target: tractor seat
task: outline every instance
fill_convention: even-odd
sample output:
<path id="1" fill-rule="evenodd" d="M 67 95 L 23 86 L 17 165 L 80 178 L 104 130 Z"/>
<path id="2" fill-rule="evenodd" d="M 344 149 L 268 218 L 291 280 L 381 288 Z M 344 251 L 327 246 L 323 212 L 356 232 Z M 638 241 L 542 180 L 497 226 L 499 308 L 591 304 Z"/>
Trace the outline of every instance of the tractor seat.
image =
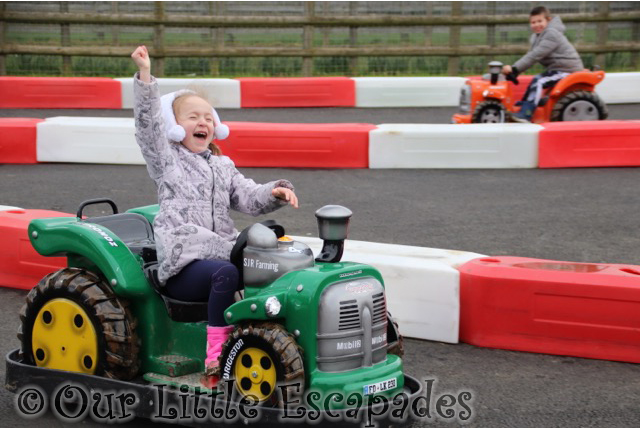
<path id="1" fill-rule="evenodd" d="M 208 320 L 208 302 L 189 302 L 177 300 L 166 295 L 165 289 L 160 283 L 158 279 L 158 265 L 157 261 L 152 261 L 144 265 L 143 269 L 148 281 L 152 286 L 154 290 L 163 300 L 169 316 L 173 320 L 179 322 L 199 322 Z"/>
<path id="2" fill-rule="evenodd" d="M 172 320 L 180 322 L 193 322 L 206 321 L 208 317 L 208 302 L 186 302 L 174 299 L 166 295 L 158 279 L 157 271 L 158 267 L 156 249 L 152 225 L 144 216 L 136 213 L 120 213 L 106 216 L 90 218 L 84 221 L 91 223 L 98 224 L 105 227 L 118 236 L 131 252 L 142 257 L 145 263 L 143 269 L 148 281 L 163 300 L 169 316 Z"/>
<path id="3" fill-rule="evenodd" d="M 141 215 L 136 213 L 121 213 L 99 217 L 95 217 L 84 220 L 86 222 L 100 225 L 105 227 L 118 236 L 129 249 L 133 253 L 141 256 L 146 263 L 158 260 L 157 259 L 153 229 L 147 218 Z"/>

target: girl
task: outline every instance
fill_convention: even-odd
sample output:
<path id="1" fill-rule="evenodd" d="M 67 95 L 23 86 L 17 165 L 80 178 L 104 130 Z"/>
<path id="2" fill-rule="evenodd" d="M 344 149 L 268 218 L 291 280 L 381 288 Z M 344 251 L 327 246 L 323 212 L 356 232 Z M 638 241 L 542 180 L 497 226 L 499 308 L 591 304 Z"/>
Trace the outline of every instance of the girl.
<path id="1" fill-rule="evenodd" d="M 233 302 L 234 294 L 238 287 L 238 272 L 236 267 L 228 261 L 237 236 L 237 231 L 229 214 L 229 208 L 255 216 L 273 211 L 288 204 L 298 209 L 298 201 L 291 183 L 284 179 L 260 185 L 242 175 L 229 158 L 221 155 L 220 150 L 213 142 L 214 138 L 225 139 L 229 129 L 221 123 L 215 111 L 206 99 L 192 91 L 185 90 L 160 97 L 157 82 L 150 72 L 150 60 L 146 46 L 139 46 L 131 55 L 139 70 L 134 79 L 136 138 L 146 162 L 148 171 L 157 186 L 160 211 L 153 222 L 159 263 L 158 276 L 170 297 L 186 301 L 200 301 L 208 299 L 207 349 L 205 363 L 207 375 L 219 375 L 218 358 L 222 347 L 233 327 L 226 325 L 222 312 Z"/>

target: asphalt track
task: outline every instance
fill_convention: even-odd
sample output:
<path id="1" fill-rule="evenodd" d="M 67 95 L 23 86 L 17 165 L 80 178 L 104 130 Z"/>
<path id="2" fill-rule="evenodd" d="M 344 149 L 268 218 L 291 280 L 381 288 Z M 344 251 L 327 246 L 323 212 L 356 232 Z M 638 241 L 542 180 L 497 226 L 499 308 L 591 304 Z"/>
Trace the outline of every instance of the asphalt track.
<path id="1" fill-rule="evenodd" d="M 342 204 L 354 210 L 350 231 L 351 239 L 472 251 L 492 255 L 511 255 L 571 261 L 640 264 L 638 207 L 640 170 L 633 168 L 594 168 L 543 170 L 370 170 L 272 169 L 243 168 L 242 173 L 260 182 L 282 177 L 292 180 L 302 203 L 299 210 L 286 208 L 267 217 L 279 219 L 289 234 L 318 236 L 313 211 L 326 204 Z M 640 421 L 640 365 L 480 348 L 464 344 L 453 345 L 427 341 L 407 340 L 405 362 L 407 372 L 424 380 L 435 379 L 431 417 L 414 426 L 458 425 L 459 405 L 453 407 L 456 416 L 451 420 L 442 419 L 433 409 L 436 399 L 446 393 L 471 392 L 472 419 L 465 425 L 483 427 L 637 427 Z M 74 212 L 82 200 L 100 196 L 112 197 L 122 210 L 155 202 L 155 190 L 143 166 L 40 164 L 36 165 L 0 165 L 0 204 Z M 449 108 L 417 109 L 278 109 L 220 110 L 222 118 L 228 121 L 303 122 L 446 123 L 455 109 Z M 17 347 L 18 312 L 27 292 L 0 288 L 0 354 Z M 4 427 L 66 426 L 50 413 L 33 421 L 21 418 L 14 410 L 13 395 L 1 390 L 0 409 Z M 131 111 L 82 110 L 0 110 L 0 117 L 105 116 L 131 117 Z M 610 119 L 640 119 L 640 105 L 615 105 L 610 107 Z M 253 219 L 236 214 L 236 226 L 240 229 L 252 223 Z M 137 419 L 122 426 L 150 426 L 151 422 Z M 87 418 L 82 426 L 100 426 Z"/>

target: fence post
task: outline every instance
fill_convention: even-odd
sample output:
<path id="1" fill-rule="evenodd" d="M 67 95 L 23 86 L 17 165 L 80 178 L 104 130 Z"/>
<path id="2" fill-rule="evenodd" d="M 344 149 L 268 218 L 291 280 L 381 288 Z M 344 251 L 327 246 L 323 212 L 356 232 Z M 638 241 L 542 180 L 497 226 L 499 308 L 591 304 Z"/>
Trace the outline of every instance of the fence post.
<path id="1" fill-rule="evenodd" d="M 449 45 L 451 48 L 458 49 L 460 46 L 460 38 L 461 30 L 460 25 L 451 25 L 449 28 L 449 37 L 450 35 Z M 460 55 L 453 55 L 448 58 L 448 76 L 458 76 L 460 69 Z M 456 2 L 451 2 L 452 8 L 451 14 L 456 17 L 462 15 L 462 2 Z"/>
<path id="2" fill-rule="evenodd" d="M 432 37 L 433 31 L 432 26 L 428 25 L 424 26 L 425 47 L 428 47 L 432 45 Z M 425 8 L 425 13 L 427 16 L 431 16 L 433 12 L 433 3 L 431 2 L 425 2 L 426 10 Z"/>
<path id="3" fill-rule="evenodd" d="M 584 41 L 584 37 L 586 25 L 586 23 L 582 22 L 578 25 L 578 29 L 575 41 L 572 42 L 577 43 L 583 43 Z M 579 9 L 579 13 L 586 13 L 588 9 L 588 5 L 586 1 L 581 1 L 580 4 Z"/>
<path id="4" fill-rule="evenodd" d="M 324 47 L 329 46 L 330 42 L 330 31 L 329 27 L 322 27 L 322 46 Z M 320 3 L 322 7 L 322 16 L 327 16 L 329 12 L 329 3 L 325 1 L 324 1 Z"/>
<path id="5" fill-rule="evenodd" d="M 6 37 L 6 31 L 7 25 L 4 21 L 4 12 L 6 7 L 4 2 L 0 2 L 0 49 L 4 48 Z M 7 75 L 6 62 L 6 54 L 0 54 L 0 75 Z"/>
<path id="6" fill-rule="evenodd" d="M 114 46 L 118 46 L 119 44 L 119 30 L 120 28 L 118 24 L 114 25 L 113 26 L 111 30 L 112 34 L 112 42 Z M 111 13 L 114 14 L 118 14 L 119 12 L 119 7 L 118 2 L 112 0 L 111 5 Z"/>
<path id="7" fill-rule="evenodd" d="M 487 27 L 487 44 L 491 47 L 496 47 L 496 24 L 488 24 Z M 487 8 L 488 15 L 492 16 L 496 16 L 496 2 L 488 2 Z"/>
<path id="8" fill-rule="evenodd" d="M 71 46 L 70 33 L 70 24 L 64 22 L 61 26 L 61 46 L 66 47 Z M 72 65 L 71 56 L 63 55 L 62 58 L 62 76 L 70 76 L 72 73 Z M 60 2 L 60 13 L 68 13 L 69 11 L 68 2 Z"/>
<path id="9" fill-rule="evenodd" d="M 209 62 L 211 75 L 216 77 L 220 75 L 220 60 L 217 55 L 224 47 L 224 27 L 210 27 L 210 37 L 214 44 L 216 53 L 211 57 Z M 219 16 L 224 14 L 224 2 L 209 2 L 209 9 L 210 15 Z"/>
<path id="10" fill-rule="evenodd" d="M 488 24 L 487 27 L 487 42 L 488 46 L 492 47 L 496 47 L 496 24 Z M 487 7 L 487 14 L 491 16 L 496 16 L 496 2 L 488 2 Z M 484 56 L 484 62 L 487 63 L 494 59 Z"/>
<path id="11" fill-rule="evenodd" d="M 303 49 L 306 55 L 303 57 L 302 72 L 303 77 L 309 77 L 313 75 L 313 63 L 314 57 L 312 56 L 314 33 L 314 29 L 313 25 L 305 25 L 303 29 Z M 312 20 L 315 14 L 315 2 L 309 1 L 304 3 L 305 7 L 305 14 L 307 19 Z"/>
<path id="12" fill-rule="evenodd" d="M 638 51 L 633 51 L 635 52 L 631 52 L 630 62 L 630 66 L 632 70 L 637 70 L 639 65 L 638 57 L 640 56 Z M 640 21 L 636 21 L 632 23 L 632 40 L 640 40 Z"/>
<path id="13" fill-rule="evenodd" d="M 156 24 L 154 28 L 154 75 L 157 77 L 163 77 L 165 74 L 165 65 L 164 42 L 164 24 Z M 160 1 L 155 1 L 155 18 L 158 20 L 164 20 L 164 3 Z"/>
<path id="14" fill-rule="evenodd" d="M 358 66 L 358 57 L 354 56 L 349 58 L 349 65 L 348 76 L 354 76 L 357 74 Z M 350 47 L 356 47 L 357 43 L 357 27 L 351 26 L 349 27 L 350 43 Z M 349 3 L 349 16 L 355 16 L 357 13 L 357 2 L 351 1 Z"/>
<path id="15" fill-rule="evenodd" d="M 597 39 L 600 46 L 603 47 L 607 44 L 608 36 L 608 22 L 599 22 L 597 25 Z M 599 65 L 602 69 L 606 69 L 606 57 L 605 53 L 597 53 L 595 59 L 595 65 Z M 608 16 L 609 12 L 609 2 L 598 2 L 598 11 L 600 15 Z"/>

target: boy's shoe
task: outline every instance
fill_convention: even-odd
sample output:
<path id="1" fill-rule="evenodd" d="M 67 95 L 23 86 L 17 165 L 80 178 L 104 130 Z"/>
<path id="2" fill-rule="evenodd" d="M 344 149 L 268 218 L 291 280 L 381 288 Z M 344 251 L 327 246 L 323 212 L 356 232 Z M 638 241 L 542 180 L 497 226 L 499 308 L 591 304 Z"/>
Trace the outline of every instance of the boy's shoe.
<path id="1" fill-rule="evenodd" d="M 519 116 L 515 114 L 510 114 L 512 115 L 509 115 L 510 122 L 519 123 L 531 123 L 530 120 L 525 119 L 527 118 L 519 117 Z"/>
<path id="2" fill-rule="evenodd" d="M 530 123 L 532 117 L 535 111 L 536 107 L 534 103 L 527 101 L 523 101 L 525 102 L 521 102 L 521 107 L 519 111 L 515 113 L 509 114 L 510 121 L 520 123 Z"/>

